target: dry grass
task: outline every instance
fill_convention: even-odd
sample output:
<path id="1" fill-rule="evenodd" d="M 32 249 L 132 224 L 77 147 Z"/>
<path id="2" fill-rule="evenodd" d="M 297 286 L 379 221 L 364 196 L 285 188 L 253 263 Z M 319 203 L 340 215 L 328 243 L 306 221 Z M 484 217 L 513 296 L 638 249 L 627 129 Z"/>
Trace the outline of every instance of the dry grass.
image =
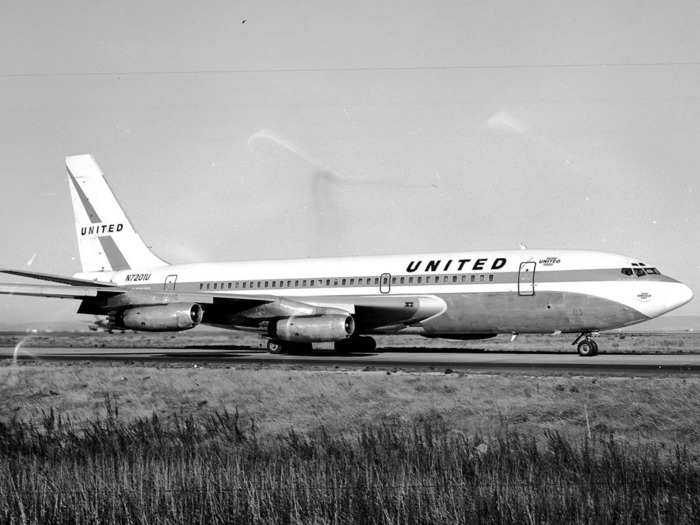
<path id="1" fill-rule="evenodd" d="M 241 428 L 236 413 L 218 412 L 164 421 L 156 416 L 123 423 L 110 403 L 106 404 L 108 415 L 79 428 L 48 412 L 38 425 L 14 421 L 0 425 L 0 522 L 44 523 L 105 522 L 144 523 L 661 523 L 697 523 L 700 518 L 700 472 L 680 447 L 671 458 L 663 459 L 659 447 L 630 447 L 611 438 L 573 441 L 549 431 L 543 443 L 511 431 L 487 438 L 451 432 L 443 419 L 368 425 L 349 436 L 321 430 L 303 435 L 293 431 L 269 438 Z"/>
<path id="2" fill-rule="evenodd" d="M 124 420 L 150 416 L 154 412 L 164 416 L 189 416 L 212 410 L 239 411 L 244 421 L 254 420 L 260 432 L 272 435 L 292 429 L 305 433 L 323 427 L 330 432 L 353 432 L 364 425 L 379 422 L 404 422 L 440 415 L 451 430 L 489 434 L 507 429 L 539 436 L 553 430 L 569 436 L 613 434 L 631 442 L 658 442 L 669 447 L 676 443 L 687 445 L 694 458 L 700 454 L 700 377 L 653 377 L 637 378 L 501 375 L 348 371 L 315 371 L 286 369 L 128 366 L 22 363 L 15 365 L 6 360 L 0 371 L 0 421 L 36 419 L 52 408 L 77 423 L 103 414 L 105 397 L 115 401 Z"/>
<path id="3" fill-rule="evenodd" d="M 419 373 L 212 366 L 162 366 L 24 362 L 0 361 L 0 522 L 259 523 L 646 523 L 697 523 L 700 515 L 700 377 L 637 378 Z"/>

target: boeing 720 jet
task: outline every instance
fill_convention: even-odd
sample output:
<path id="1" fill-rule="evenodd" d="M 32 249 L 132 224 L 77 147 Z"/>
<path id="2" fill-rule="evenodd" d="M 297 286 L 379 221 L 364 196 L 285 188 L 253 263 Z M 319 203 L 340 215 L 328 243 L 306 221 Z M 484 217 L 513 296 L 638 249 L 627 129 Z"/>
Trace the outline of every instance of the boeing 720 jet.
<path id="1" fill-rule="evenodd" d="M 452 253 L 184 264 L 168 264 L 149 250 L 119 205 L 91 155 L 67 156 L 66 164 L 82 271 L 72 277 L 16 270 L 2 272 L 40 280 L 42 284 L 0 284 L 0 293 L 81 300 L 78 313 L 107 316 L 109 327 L 142 331 L 182 331 L 200 324 L 259 333 L 268 339 L 267 348 L 272 353 L 310 350 L 314 342 L 333 342 L 338 352 L 372 351 L 377 347 L 371 335 L 411 333 L 433 338 L 480 339 L 502 334 L 537 333 L 574 333 L 580 356 L 595 356 L 599 350 L 593 336 L 600 331 L 633 325 L 664 314 L 692 300 L 691 289 L 636 258 L 593 251 L 552 250 L 476 251 L 460 248 Z"/>

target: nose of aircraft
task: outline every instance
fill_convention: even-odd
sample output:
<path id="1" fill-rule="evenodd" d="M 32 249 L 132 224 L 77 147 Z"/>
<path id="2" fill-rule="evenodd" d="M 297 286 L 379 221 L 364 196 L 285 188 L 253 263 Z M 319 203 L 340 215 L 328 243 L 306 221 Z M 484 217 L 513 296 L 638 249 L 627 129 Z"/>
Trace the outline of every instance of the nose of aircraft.
<path id="1" fill-rule="evenodd" d="M 689 302 L 694 296 L 693 292 L 687 285 L 677 282 L 668 284 L 673 287 L 667 293 L 665 298 L 666 300 L 665 311 L 671 311 Z"/>
<path id="2" fill-rule="evenodd" d="M 676 292 L 675 299 L 670 306 L 672 310 L 673 309 L 682 306 L 686 303 L 690 302 L 693 297 L 693 290 L 689 289 L 691 288 L 682 283 L 677 283 L 680 285 Z"/>

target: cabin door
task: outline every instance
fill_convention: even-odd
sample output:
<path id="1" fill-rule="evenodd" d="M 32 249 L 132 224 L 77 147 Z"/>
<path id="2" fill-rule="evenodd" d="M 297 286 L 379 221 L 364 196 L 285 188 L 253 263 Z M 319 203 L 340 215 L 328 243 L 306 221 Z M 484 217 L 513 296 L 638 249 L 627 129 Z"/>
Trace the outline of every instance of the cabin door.
<path id="1" fill-rule="evenodd" d="M 534 262 L 524 262 L 520 264 L 518 278 L 518 295 L 523 296 L 534 296 L 535 294 L 534 282 L 536 263 Z"/>
<path id="2" fill-rule="evenodd" d="M 168 275 L 165 280 L 164 286 L 164 290 L 175 290 L 176 283 L 177 279 L 177 275 L 173 274 L 174 275 Z"/>
<path id="3" fill-rule="evenodd" d="M 390 292 L 391 286 L 391 275 L 388 273 L 383 273 L 380 277 L 380 292 L 383 294 L 387 294 Z"/>

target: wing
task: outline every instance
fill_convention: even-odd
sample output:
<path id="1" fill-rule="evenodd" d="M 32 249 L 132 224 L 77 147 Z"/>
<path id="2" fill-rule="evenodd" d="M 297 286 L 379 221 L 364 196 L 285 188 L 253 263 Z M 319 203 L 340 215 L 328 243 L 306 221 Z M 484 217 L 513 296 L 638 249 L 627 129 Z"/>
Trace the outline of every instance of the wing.
<path id="1" fill-rule="evenodd" d="M 399 329 L 411 324 L 418 323 L 443 312 L 446 307 L 445 302 L 435 296 L 426 295 L 406 296 L 338 296 L 307 298 L 303 299 L 277 296 L 245 294 L 241 295 L 204 292 L 185 292 L 138 289 L 56 275 L 14 270 L 0 270 L 2 272 L 61 284 L 0 284 L 0 294 L 46 297 L 82 300 L 78 313 L 104 315 L 136 306 L 182 303 L 196 303 L 202 306 L 204 313 L 204 322 L 213 325 L 250 328 L 264 328 L 267 321 L 292 316 L 335 314 L 353 314 L 359 331 L 369 331 L 379 329 Z"/>
<path id="2" fill-rule="evenodd" d="M 30 278 L 74 286 L 110 287 L 115 285 L 109 283 L 100 282 L 81 279 L 52 274 L 34 272 L 30 272 L 22 270 L 2 269 L 0 273 L 3 273 Z"/>
<path id="3" fill-rule="evenodd" d="M 48 297 L 68 299 L 85 299 L 97 297 L 101 292 L 111 294 L 116 293 L 112 288 L 102 288 L 94 286 L 72 286 L 54 285 L 32 284 L 8 284 L 0 283 L 0 294 L 27 296 Z"/>

